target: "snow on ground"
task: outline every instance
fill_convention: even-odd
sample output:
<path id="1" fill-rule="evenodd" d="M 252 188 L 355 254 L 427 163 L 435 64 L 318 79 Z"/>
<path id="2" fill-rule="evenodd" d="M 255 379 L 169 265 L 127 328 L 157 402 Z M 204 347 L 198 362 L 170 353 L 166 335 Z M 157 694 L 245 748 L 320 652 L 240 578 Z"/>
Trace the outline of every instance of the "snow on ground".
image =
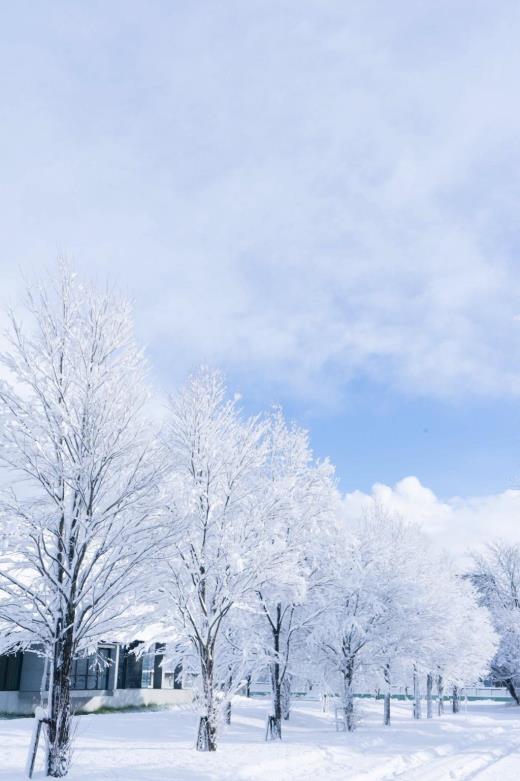
<path id="1" fill-rule="evenodd" d="M 391 728 L 381 726 L 382 703 L 362 702 L 362 722 L 354 735 L 336 732 L 332 715 L 322 713 L 318 702 L 308 701 L 296 703 L 289 723 L 284 723 L 284 742 L 266 744 L 263 740 L 268 701 L 243 698 L 234 705 L 233 724 L 223 731 L 216 754 L 200 754 L 193 749 L 196 719 L 193 711 L 180 708 L 168 711 L 123 713 L 81 716 L 77 720 L 77 735 L 70 781 L 317 781 L 498 781 L 515 781 L 520 775 L 520 708 L 502 703 L 469 703 L 466 712 L 428 721 L 413 722 L 409 703 L 393 703 L 393 724 Z M 0 720 L 0 781 L 20 781 L 33 721 L 29 719 Z M 42 779 L 43 775 L 40 769 L 33 777 Z"/>

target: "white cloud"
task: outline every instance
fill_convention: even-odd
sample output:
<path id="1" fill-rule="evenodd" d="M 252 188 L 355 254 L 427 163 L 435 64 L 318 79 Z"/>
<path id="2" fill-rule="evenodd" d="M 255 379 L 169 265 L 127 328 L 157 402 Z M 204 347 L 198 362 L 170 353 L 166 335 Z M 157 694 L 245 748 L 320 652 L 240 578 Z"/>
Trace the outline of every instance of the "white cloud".
<path id="1" fill-rule="evenodd" d="M 352 376 L 367 375 L 413 392 L 446 396 L 468 393 L 519 394 L 518 349 L 520 284 L 516 261 L 520 115 L 518 100 L 520 12 L 516 3 L 476 2 L 421 4 L 411 2 L 351 4 L 339 0 L 325 5 L 308 2 L 187 5 L 184 9 L 162 3 L 139 10 L 139 4 L 125 4 L 125 14 L 100 7 L 47 8 L 27 25 L 13 6 L 0 68 L 6 76 L 0 142 L 6 151 L 0 209 L 3 216 L 3 266 L 47 264 L 60 248 L 68 251 L 85 271 L 118 278 L 136 298 L 139 329 L 164 369 L 182 376 L 190 366 L 205 360 L 303 397 L 336 400 Z"/>
<path id="2" fill-rule="evenodd" d="M 346 494 L 344 501 L 346 519 L 359 518 L 364 509 L 379 505 L 406 521 L 419 524 L 438 546 L 448 550 L 458 557 L 464 556 L 470 548 L 475 550 L 492 541 L 500 538 L 511 542 L 520 543 L 520 491 L 511 489 L 497 494 L 464 498 L 458 497 L 442 500 L 413 476 L 409 476 L 390 486 L 378 483 L 374 485 L 370 494 L 357 491 Z"/>

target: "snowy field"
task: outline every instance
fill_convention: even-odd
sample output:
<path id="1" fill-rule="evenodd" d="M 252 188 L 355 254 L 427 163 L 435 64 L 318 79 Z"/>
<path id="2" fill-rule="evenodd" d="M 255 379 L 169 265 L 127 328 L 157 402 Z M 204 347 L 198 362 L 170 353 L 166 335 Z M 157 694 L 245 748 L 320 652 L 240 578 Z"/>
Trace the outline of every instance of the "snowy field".
<path id="1" fill-rule="evenodd" d="M 191 710 L 126 713 L 82 716 L 77 719 L 77 736 L 74 752 L 74 767 L 69 777 L 73 781 L 232 781 L 386 781 L 498 781 L 516 781 L 520 774 L 520 709 L 501 703 L 470 703 L 466 712 L 428 721 L 414 722 L 410 715 L 410 704 L 393 703 L 393 727 L 385 729 L 381 724 L 381 704 L 363 702 L 361 726 L 355 734 L 336 733 L 332 717 L 322 713 L 318 702 L 301 702 L 295 706 L 290 723 L 284 725 L 284 743 L 265 744 L 263 740 L 264 724 L 268 706 L 266 701 L 240 699 L 234 708 L 233 725 L 224 729 L 217 754 L 200 754 L 193 749 L 196 716 Z M 0 720 L 0 781 L 21 781 L 26 749 L 32 726 L 31 719 Z M 40 769 L 34 777 L 44 777 Z"/>

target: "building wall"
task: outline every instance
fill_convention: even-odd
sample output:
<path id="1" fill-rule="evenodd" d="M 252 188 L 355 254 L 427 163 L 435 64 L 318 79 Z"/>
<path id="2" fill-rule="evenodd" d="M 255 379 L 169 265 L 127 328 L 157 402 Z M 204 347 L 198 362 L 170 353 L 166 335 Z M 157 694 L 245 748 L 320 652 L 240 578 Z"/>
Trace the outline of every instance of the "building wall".
<path id="1" fill-rule="evenodd" d="M 14 692 L 0 691 L 0 714 L 19 715 L 31 715 L 34 711 L 29 704 L 21 704 L 19 692 L 15 691 Z"/>
<path id="2" fill-rule="evenodd" d="M 119 662 L 119 670 L 115 664 L 110 669 L 108 680 L 109 689 L 70 690 L 74 710 L 92 712 L 101 708 L 118 708 L 132 706 L 155 705 L 162 706 L 188 704 L 192 699 L 192 689 L 168 688 L 160 688 L 165 684 L 161 668 L 162 655 L 157 655 L 153 661 L 154 674 L 153 679 L 153 688 L 141 688 L 142 664 L 142 657 L 137 658 L 132 654 L 125 654 L 124 649 L 120 647 Z M 40 703 L 40 690 L 44 666 L 44 660 L 34 652 L 26 651 L 23 655 L 19 687 L 19 691 L 0 691 L 0 714 L 31 715 Z"/>

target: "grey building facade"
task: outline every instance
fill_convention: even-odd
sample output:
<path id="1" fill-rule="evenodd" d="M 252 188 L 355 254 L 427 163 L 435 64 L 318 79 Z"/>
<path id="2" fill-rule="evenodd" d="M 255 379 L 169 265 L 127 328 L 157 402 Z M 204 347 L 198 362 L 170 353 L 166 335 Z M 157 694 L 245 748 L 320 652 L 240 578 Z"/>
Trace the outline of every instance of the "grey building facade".
<path id="1" fill-rule="evenodd" d="M 153 648 L 139 655 L 134 654 L 138 641 L 126 646 L 116 643 L 100 644 L 96 655 L 79 657 L 74 661 L 71 677 L 72 698 L 74 710 L 94 711 L 102 707 L 115 708 L 128 706 L 181 704 L 191 702 L 191 690 L 183 688 L 182 674 L 179 669 L 173 671 L 163 670 L 163 646 L 156 643 Z M 44 659 L 31 650 L 15 654 L 0 656 L 0 714 L 21 715 L 30 715 L 40 703 L 42 682 L 44 673 Z"/>

